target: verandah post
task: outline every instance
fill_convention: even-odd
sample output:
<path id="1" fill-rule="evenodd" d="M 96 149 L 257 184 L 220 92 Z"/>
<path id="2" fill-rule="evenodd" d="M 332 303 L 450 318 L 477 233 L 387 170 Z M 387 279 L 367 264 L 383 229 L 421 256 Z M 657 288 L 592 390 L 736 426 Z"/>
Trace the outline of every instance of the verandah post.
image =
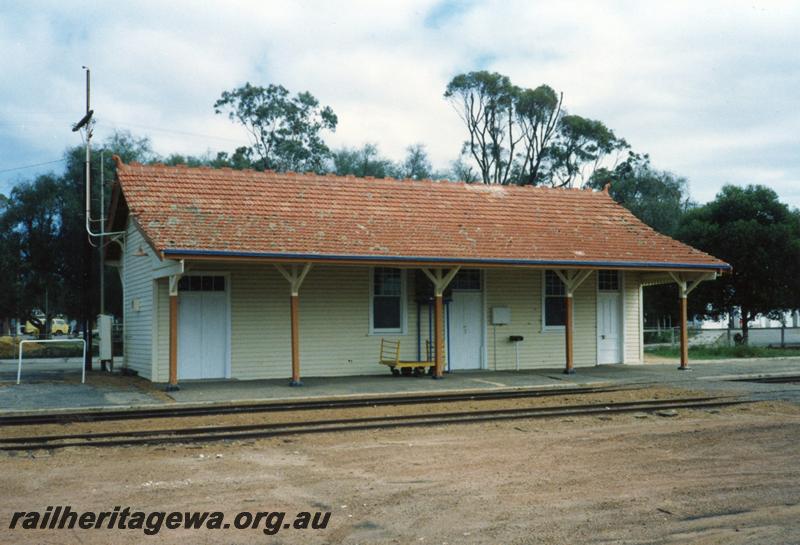
<path id="1" fill-rule="evenodd" d="M 290 284 L 290 317 L 291 339 L 291 375 L 290 386 L 301 386 L 300 367 L 299 324 L 299 290 L 304 280 L 311 268 L 311 263 L 306 263 L 302 270 L 298 270 L 296 263 L 291 266 L 291 273 L 283 266 L 279 264 L 275 264 L 276 268 L 281 274 Z"/>
<path id="2" fill-rule="evenodd" d="M 688 359 L 688 303 L 687 299 L 690 292 L 694 290 L 703 280 L 712 280 L 716 278 L 717 274 L 716 272 L 705 273 L 692 279 L 687 278 L 683 273 L 668 272 L 678 286 L 680 302 L 680 361 L 679 370 L 689 370 Z"/>
<path id="3" fill-rule="evenodd" d="M 173 275 L 169 277 L 169 377 L 166 392 L 179 391 L 178 382 L 178 286 L 181 275 Z"/>
<path id="4" fill-rule="evenodd" d="M 455 266 L 445 274 L 442 269 L 436 269 L 430 270 L 425 268 L 421 269 L 425 275 L 429 278 L 433 285 L 434 289 L 434 370 L 432 378 L 437 379 L 443 378 L 444 349 L 443 304 L 443 293 L 460 269 L 460 266 Z"/>
<path id="5" fill-rule="evenodd" d="M 443 374 L 443 295 L 440 293 L 436 293 L 435 296 L 434 314 L 435 342 L 435 367 L 434 378 L 442 378 Z"/>
<path id="6" fill-rule="evenodd" d="M 680 364 L 679 369 L 684 370 L 688 369 L 688 311 L 687 296 L 685 288 L 681 288 L 680 303 Z"/>
<path id="7" fill-rule="evenodd" d="M 300 365 L 299 342 L 299 295 L 294 293 L 290 297 L 291 329 L 291 355 L 292 359 L 291 366 L 291 377 L 290 386 L 298 386 L 302 384 L 300 378 Z"/>
<path id="8" fill-rule="evenodd" d="M 578 288 L 591 274 L 593 270 L 588 269 L 584 270 L 565 271 L 557 270 L 554 271 L 564 285 L 565 291 L 565 365 L 564 374 L 574 374 L 574 351 L 573 347 L 574 321 L 574 293 Z"/>
<path id="9" fill-rule="evenodd" d="M 571 292 L 568 292 L 566 298 L 565 341 L 566 345 L 565 349 L 566 359 L 564 374 L 575 374 L 574 365 L 573 338 L 573 297 Z"/>

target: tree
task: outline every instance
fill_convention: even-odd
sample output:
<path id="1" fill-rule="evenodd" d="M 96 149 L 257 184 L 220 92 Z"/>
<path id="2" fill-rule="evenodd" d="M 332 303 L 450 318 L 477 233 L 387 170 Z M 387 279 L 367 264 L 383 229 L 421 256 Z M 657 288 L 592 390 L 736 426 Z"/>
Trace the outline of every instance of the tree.
<path id="1" fill-rule="evenodd" d="M 481 71 L 456 75 L 448 84 L 444 95 L 451 103 L 467 127 L 469 138 L 465 145 L 466 151 L 471 154 L 478 166 L 484 184 L 508 184 L 516 147 L 522 137 L 516 130 L 515 103 L 519 90 L 512 85 L 509 78 L 500 74 Z"/>
<path id="2" fill-rule="evenodd" d="M 376 178 L 395 177 L 400 177 L 400 169 L 390 160 L 380 156 L 377 144 L 367 143 L 361 149 L 349 148 L 341 148 L 334 153 L 332 159 L 334 173 L 341 176 L 350 175 L 361 177 L 371 176 Z"/>
<path id="3" fill-rule="evenodd" d="M 698 287 L 693 303 L 695 312 L 717 319 L 722 314 L 732 315 L 738 310 L 741 316 L 743 343 L 748 340 L 748 322 L 760 315 L 769 315 L 800 307 L 800 277 L 797 270 L 800 259 L 800 214 L 779 201 L 777 194 L 765 186 L 751 185 L 744 188 L 727 184 L 712 202 L 689 211 L 682 220 L 677 233 L 679 239 L 726 261 L 732 265 L 733 271 Z"/>
<path id="4" fill-rule="evenodd" d="M 433 169 L 424 145 L 419 143 L 406 147 L 406 157 L 401 166 L 400 171 L 401 177 L 415 179 L 429 179 L 434 177 Z"/>
<path id="5" fill-rule="evenodd" d="M 612 169 L 599 167 L 592 175 L 586 186 L 590 188 L 600 190 L 610 183 L 610 196 L 616 201 L 627 208 L 638 218 L 657 231 L 670 236 L 674 234 L 684 213 L 694 206 L 689 197 L 688 183 L 686 179 L 666 171 L 658 171 L 651 166 L 649 156 L 636 154 L 631 152 L 626 160 Z"/>
<path id="6" fill-rule="evenodd" d="M 456 75 L 447 86 L 444 95 L 451 103 L 467 128 L 469 137 L 464 146 L 464 152 L 472 157 L 477 165 L 484 183 L 501 184 L 513 183 L 562 187 L 585 183 L 594 171 L 616 152 L 628 149 L 629 145 L 601 122 L 576 115 L 569 115 L 562 109 L 563 97 L 546 84 L 533 89 L 522 89 L 512 84 L 509 78 L 497 73 L 480 71 Z"/>
<path id="7" fill-rule="evenodd" d="M 588 119 L 575 115 L 564 115 L 559 122 L 559 128 L 555 144 L 549 149 L 550 171 L 549 175 L 551 185 L 561 187 L 571 187 L 577 182 L 582 182 L 589 179 L 593 171 L 599 167 L 604 159 L 613 153 L 630 148 L 625 140 L 618 137 L 600 121 Z"/>
<path id="8" fill-rule="evenodd" d="M 319 172 L 323 170 L 330 151 L 320 135 L 323 130 L 335 131 L 338 120 L 330 106 L 321 107 L 317 99 L 306 91 L 291 97 L 288 90 L 281 85 L 255 86 L 247 83 L 241 87 L 228 91 L 224 91 L 214 105 L 216 114 L 227 113 L 230 120 L 240 122 L 251 136 L 252 147 L 237 150 L 237 154 L 252 161 L 256 168 L 301 172 L 312 171 Z"/>
<path id="9" fill-rule="evenodd" d="M 47 331 L 46 327 L 55 310 L 61 306 L 64 290 L 62 264 L 58 258 L 62 251 L 60 238 L 61 216 L 59 206 L 60 183 L 56 176 L 49 174 L 38 176 L 33 182 L 21 182 L 13 188 L 3 215 L 3 241 L 17 259 L 3 264 L 6 273 L 16 275 L 11 285 L 12 290 L 17 287 L 17 297 L 12 297 L 9 303 L 17 307 L 11 310 L 17 316 L 32 323 L 43 334 Z M 33 311 L 38 309 L 45 311 L 44 321 Z"/>
<path id="10" fill-rule="evenodd" d="M 451 163 L 451 169 L 452 175 L 455 180 L 470 183 L 474 183 L 479 181 L 479 178 L 473 167 L 464 161 L 463 154 Z"/>
<path id="11" fill-rule="evenodd" d="M 10 217 L 7 213 L 10 201 L 7 197 L 0 195 L 0 284 L 3 288 L 0 293 L 0 335 L 6 335 L 8 327 L 8 319 L 20 317 L 20 282 L 21 278 L 20 263 L 20 233 L 14 229 Z"/>
<path id="12" fill-rule="evenodd" d="M 518 93 L 515 115 L 525 144 L 518 156 L 519 161 L 517 177 L 519 184 L 538 185 L 544 181 L 541 170 L 544 162 L 548 156 L 552 142 L 557 133 L 562 113 L 563 94 L 557 94 L 550 86 L 542 85 L 534 89 L 525 89 Z"/>

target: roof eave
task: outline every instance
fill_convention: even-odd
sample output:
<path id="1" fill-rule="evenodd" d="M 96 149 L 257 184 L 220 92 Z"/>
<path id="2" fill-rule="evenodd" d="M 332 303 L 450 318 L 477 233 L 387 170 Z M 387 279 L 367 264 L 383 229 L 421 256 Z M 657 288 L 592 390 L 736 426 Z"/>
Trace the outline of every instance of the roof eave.
<path id="1" fill-rule="evenodd" d="M 414 256 L 307 254 L 287 253 L 272 253 L 241 251 L 184 249 L 166 249 L 161 252 L 162 258 L 177 259 L 254 261 L 328 263 L 374 265 L 395 265 L 404 267 L 419 266 L 448 266 L 546 268 L 623 269 L 649 271 L 716 271 L 720 273 L 731 271 L 731 266 L 724 263 L 709 263 L 705 264 L 689 263 L 614 261 L 542 260 L 494 258 L 469 258 Z"/>

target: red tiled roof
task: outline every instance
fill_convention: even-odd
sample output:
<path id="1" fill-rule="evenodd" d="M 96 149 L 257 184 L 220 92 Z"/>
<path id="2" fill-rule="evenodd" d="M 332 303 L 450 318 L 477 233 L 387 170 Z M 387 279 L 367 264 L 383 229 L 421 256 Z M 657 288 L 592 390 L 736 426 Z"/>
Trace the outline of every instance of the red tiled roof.
<path id="1" fill-rule="evenodd" d="M 468 263 L 493 262 L 527 264 L 569 263 L 625 266 L 727 269 L 727 263 L 652 230 L 603 192 L 510 186 L 492 186 L 443 181 L 378 179 L 201 168 L 117 164 L 118 180 L 129 211 L 157 252 L 167 255 L 232 255 L 370 260 L 446 261 Z"/>

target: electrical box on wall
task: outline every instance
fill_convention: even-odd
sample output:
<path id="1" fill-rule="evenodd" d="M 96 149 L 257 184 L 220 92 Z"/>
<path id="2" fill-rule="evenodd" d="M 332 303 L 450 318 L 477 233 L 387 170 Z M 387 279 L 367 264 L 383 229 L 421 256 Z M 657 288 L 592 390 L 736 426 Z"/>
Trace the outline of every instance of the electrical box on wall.
<path id="1" fill-rule="evenodd" d="M 131 307 L 133 311 L 138 312 L 140 311 L 140 299 L 136 298 L 135 298 L 131 300 Z"/>
<path id="2" fill-rule="evenodd" d="M 99 358 L 103 361 L 107 361 L 112 359 L 112 317 L 109 315 L 98 315 L 97 321 L 99 337 Z"/>
<path id="3" fill-rule="evenodd" d="M 506 325 L 510 324 L 511 320 L 511 312 L 509 307 L 493 307 L 492 310 L 491 317 L 492 325 Z"/>

